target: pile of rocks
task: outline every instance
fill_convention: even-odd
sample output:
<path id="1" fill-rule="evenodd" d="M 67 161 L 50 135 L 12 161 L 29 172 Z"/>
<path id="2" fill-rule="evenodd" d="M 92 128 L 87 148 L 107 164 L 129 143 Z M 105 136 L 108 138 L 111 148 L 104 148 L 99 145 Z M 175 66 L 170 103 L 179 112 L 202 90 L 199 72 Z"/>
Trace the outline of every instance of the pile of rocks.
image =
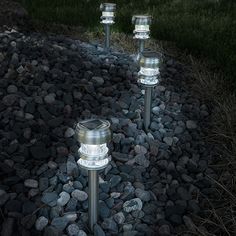
<path id="1" fill-rule="evenodd" d="M 106 55 L 98 45 L 88 44 L 61 36 L 44 36 L 35 33 L 27 35 L 13 31 L 0 33 L 0 197 L 0 231 L 2 236 L 31 235 L 58 236 L 56 235 L 82 236 L 90 234 L 88 227 L 88 200 L 87 173 L 77 167 L 78 151 L 78 144 L 73 136 L 75 124 L 80 120 L 99 117 L 110 121 L 113 137 L 109 147 L 112 160 L 107 168 L 100 175 L 100 194 L 99 221 L 95 228 L 95 236 L 112 235 L 174 235 L 178 226 L 185 224 L 191 229 L 192 223 L 189 213 L 200 213 L 199 200 L 200 191 L 207 195 L 211 190 L 211 185 L 205 174 L 214 177 L 214 173 L 209 167 L 211 149 L 203 140 L 203 128 L 209 117 L 209 111 L 206 105 L 193 97 L 187 87 L 184 67 L 173 59 L 166 57 L 161 71 L 162 83 L 154 89 L 152 120 L 149 133 L 144 132 L 142 117 L 144 98 L 142 89 L 136 82 L 138 68 L 129 55 L 117 52 Z"/>

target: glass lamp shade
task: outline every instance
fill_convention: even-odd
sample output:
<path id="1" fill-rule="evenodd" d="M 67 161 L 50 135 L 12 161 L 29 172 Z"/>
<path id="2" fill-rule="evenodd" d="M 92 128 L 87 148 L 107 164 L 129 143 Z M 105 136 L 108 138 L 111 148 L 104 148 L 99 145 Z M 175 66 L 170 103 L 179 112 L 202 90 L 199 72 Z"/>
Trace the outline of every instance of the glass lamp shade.
<path id="1" fill-rule="evenodd" d="M 107 144 L 95 145 L 85 144 L 81 143 L 81 148 L 80 146 L 79 152 L 80 152 L 82 156 L 87 157 L 88 160 L 99 160 L 104 158 L 108 152 Z"/>
<path id="2" fill-rule="evenodd" d="M 102 11 L 101 22 L 103 24 L 112 24 L 116 23 L 114 21 L 115 16 L 116 4 L 112 3 L 102 3 L 100 6 L 100 10 Z"/>
<path id="3" fill-rule="evenodd" d="M 107 158 L 100 160 L 96 160 L 92 161 L 90 160 L 86 160 L 82 158 L 80 158 L 77 163 L 78 163 L 79 166 L 85 169 L 90 170 L 99 170 L 103 169 L 108 165 L 109 161 L 109 159 Z"/>
<path id="4" fill-rule="evenodd" d="M 132 22 L 135 26 L 135 28 L 133 32 L 134 34 L 134 38 L 139 39 L 146 39 L 150 38 L 150 32 L 151 16 L 145 15 L 136 15 L 132 17 Z"/>
<path id="5" fill-rule="evenodd" d="M 89 120 L 82 121 L 77 124 L 76 130 L 76 134 L 77 138 L 80 143 L 79 154 L 80 158 L 77 163 L 83 168 L 90 170 L 97 170 L 105 168 L 109 161 L 107 157 L 108 150 L 107 143 L 111 138 L 110 124 L 108 121 L 99 119 L 93 119 Z"/>
<path id="6" fill-rule="evenodd" d="M 149 86 L 154 86 L 159 82 L 160 74 L 160 69 L 159 71 L 160 63 L 160 54 L 154 52 L 148 51 L 144 51 L 141 55 L 139 63 L 140 65 L 140 70 L 138 74 L 138 82 L 139 82 L 144 85 Z"/>

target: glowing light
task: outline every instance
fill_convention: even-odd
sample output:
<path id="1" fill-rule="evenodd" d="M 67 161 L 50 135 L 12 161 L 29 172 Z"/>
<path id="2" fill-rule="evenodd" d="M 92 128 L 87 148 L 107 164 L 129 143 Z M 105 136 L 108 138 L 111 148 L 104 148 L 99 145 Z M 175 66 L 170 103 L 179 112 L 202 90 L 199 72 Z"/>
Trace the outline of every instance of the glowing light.
<path id="1" fill-rule="evenodd" d="M 86 120 L 78 123 L 76 129 L 77 138 L 80 143 L 79 154 L 80 158 L 77 163 L 83 168 L 90 170 L 97 170 L 105 168 L 109 162 L 108 155 L 107 156 L 108 151 L 107 142 L 109 142 L 111 138 L 111 133 L 109 128 L 111 124 L 107 121 L 98 119 L 93 119 L 91 120 Z"/>
<path id="2" fill-rule="evenodd" d="M 101 22 L 103 24 L 112 24 L 116 23 L 114 21 L 115 16 L 116 4 L 110 3 L 102 3 L 100 6 L 100 10 L 102 11 Z"/>
<path id="3" fill-rule="evenodd" d="M 86 144 L 81 143 L 81 148 L 80 146 L 79 152 L 83 155 L 88 157 L 89 158 L 100 159 L 98 158 L 104 157 L 107 153 L 108 151 L 107 144 L 96 145 L 92 145 Z"/>

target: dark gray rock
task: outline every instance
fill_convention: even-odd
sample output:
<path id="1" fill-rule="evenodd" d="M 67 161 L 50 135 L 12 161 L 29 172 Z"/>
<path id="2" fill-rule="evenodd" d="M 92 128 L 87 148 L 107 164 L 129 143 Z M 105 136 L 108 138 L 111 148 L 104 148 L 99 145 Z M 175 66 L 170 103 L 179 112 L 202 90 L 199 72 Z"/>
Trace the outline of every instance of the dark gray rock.
<path id="1" fill-rule="evenodd" d="M 49 192 L 47 193 L 48 192 L 44 193 L 43 194 L 41 201 L 46 204 L 52 207 L 55 206 L 56 206 L 57 202 L 58 196 L 56 192 Z"/>
<path id="2" fill-rule="evenodd" d="M 109 182 L 110 183 L 110 187 L 112 188 L 117 186 L 120 182 L 121 181 L 121 177 L 117 175 L 116 175 L 112 176 L 112 177 Z"/>
<path id="3" fill-rule="evenodd" d="M 128 201 L 126 201 L 123 205 L 123 207 L 124 211 L 129 213 L 129 212 L 137 210 L 141 210 L 143 206 L 143 204 L 141 200 L 142 199 L 137 198 L 133 198 L 135 199 L 132 199 Z"/>
<path id="4" fill-rule="evenodd" d="M 49 221 L 48 220 L 48 219 L 43 216 L 42 216 L 38 218 L 35 223 L 35 226 L 37 230 L 41 231 L 47 226 Z"/>
<path id="5" fill-rule="evenodd" d="M 170 236 L 171 235 L 171 231 L 169 225 L 161 225 L 158 230 L 158 231 L 160 235 L 161 236 Z"/>
<path id="6" fill-rule="evenodd" d="M 88 196 L 88 194 L 86 192 L 75 189 L 71 194 L 71 196 L 79 201 L 82 201 L 80 202 L 87 200 Z"/>
<path id="7" fill-rule="evenodd" d="M 57 229 L 61 231 L 65 229 L 69 222 L 69 218 L 68 220 L 66 217 L 56 217 L 55 219 L 54 217 L 51 223 L 52 227 L 53 226 Z"/>
<path id="8" fill-rule="evenodd" d="M 110 210 L 107 206 L 105 202 L 101 201 L 99 203 L 99 215 L 100 215 L 102 219 L 108 218 L 110 215 Z"/>
<path id="9" fill-rule="evenodd" d="M 105 236 L 105 233 L 101 227 L 97 224 L 94 226 L 94 236 Z"/>
<path id="10" fill-rule="evenodd" d="M 48 226 L 45 228 L 44 235 L 42 236 L 60 236 L 61 235 L 60 230 L 52 226 Z"/>
<path id="11" fill-rule="evenodd" d="M 118 232 L 118 227 L 114 220 L 111 218 L 107 218 L 103 221 L 102 225 L 103 229 L 107 230 L 114 234 L 117 234 Z"/>
<path id="12" fill-rule="evenodd" d="M 4 220 L 2 225 L 1 236 L 12 236 L 13 234 L 14 229 L 14 225 L 15 219 L 13 218 L 8 218 Z"/>

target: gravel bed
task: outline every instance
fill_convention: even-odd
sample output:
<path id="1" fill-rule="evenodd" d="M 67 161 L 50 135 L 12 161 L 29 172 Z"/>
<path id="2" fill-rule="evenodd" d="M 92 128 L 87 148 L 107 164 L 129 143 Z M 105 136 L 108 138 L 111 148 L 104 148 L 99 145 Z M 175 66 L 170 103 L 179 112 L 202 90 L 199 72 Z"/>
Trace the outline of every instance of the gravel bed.
<path id="1" fill-rule="evenodd" d="M 30 235 L 37 236 L 82 236 L 91 235 L 88 226 L 88 181 L 86 171 L 79 169 L 76 162 L 78 158 L 78 144 L 74 137 L 75 124 L 80 120 L 99 117 L 110 121 L 113 137 L 109 145 L 111 161 L 107 168 L 100 173 L 99 214 L 99 221 L 95 228 L 94 236 L 122 235 L 127 236 L 157 235 L 164 236 L 175 235 L 177 227 L 184 225 L 191 229 L 191 214 L 201 214 L 200 201 L 200 193 L 207 195 L 212 191 L 210 182 L 206 176 L 214 177 L 214 173 L 210 166 L 212 149 L 204 140 L 204 129 L 211 116 L 208 107 L 192 95 L 188 83 L 187 68 L 165 55 L 161 72 L 162 82 L 154 89 L 152 108 L 152 120 L 148 134 L 143 128 L 144 90 L 137 82 L 138 67 L 130 55 L 116 51 L 107 56 L 99 45 L 85 43 L 61 36 L 32 33 L 28 35 L 13 31 L 0 32 L 0 205 L 0 236 L 26 236 Z"/>

